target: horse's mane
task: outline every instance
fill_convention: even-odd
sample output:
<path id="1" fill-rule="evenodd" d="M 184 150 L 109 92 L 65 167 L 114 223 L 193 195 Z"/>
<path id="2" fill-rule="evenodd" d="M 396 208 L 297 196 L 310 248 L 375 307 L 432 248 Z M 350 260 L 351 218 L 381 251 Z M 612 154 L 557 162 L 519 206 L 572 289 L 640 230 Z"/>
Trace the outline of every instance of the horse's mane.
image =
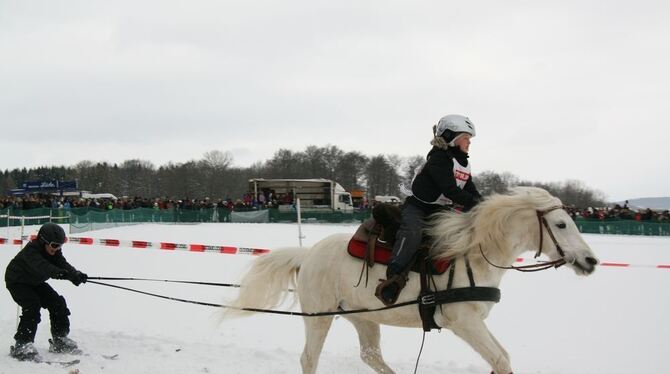
<path id="1" fill-rule="evenodd" d="M 437 213 L 433 215 L 427 227 L 427 231 L 433 242 L 430 252 L 431 257 L 446 258 L 456 257 L 482 245 L 485 249 L 492 243 L 501 250 L 507 250 L 502 245 L 507 242 L 505 237 L 508 232 L 504 228 L 515 219 L 524 218 L 534 218 L 537 210 L 544 210 L 557 205 L 562 205 L 559 199 L 553 196 L 543 189 L 535 187 L 514 187 L 506 194 L 494 194 L 483 201 L 468 213 L 459 213 L 451 211 Z"/>

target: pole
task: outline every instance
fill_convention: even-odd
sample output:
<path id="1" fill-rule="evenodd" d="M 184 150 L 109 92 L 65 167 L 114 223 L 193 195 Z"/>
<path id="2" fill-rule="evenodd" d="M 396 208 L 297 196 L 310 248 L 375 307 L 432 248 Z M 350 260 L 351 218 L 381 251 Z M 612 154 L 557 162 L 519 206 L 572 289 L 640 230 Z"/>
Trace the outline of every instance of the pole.
<path id="1" fill-rule="evenodd" d="M 21 216 L 21 222 L 20 235 L 19 240 L 20 238 L 20 242 L 19 244 L 22 249 L 23 245 L 23 240 L 24 230 L 25 220 L 25 216 Z"/>
<path id="2" fill-rule="evenodd" d="M 299 246 L 302 247 L 302 240 L 304 237 L 302 233 L 301 222 L 301 211 L 300 198 L 296 198 L 297 219 L 298 229 L 299 237 L 298 235 L 299 241 Z"/>
<path id="3" fill-rule="evenodd" d="M 25 220 L 25 216 L 21 215 L 21 224 L 19 241 L 20 251 L 23 247 L 23 239 Z M 17 303 L 16 316 L 16 328 L 18 329 L 20 318 L 20 307 Z"/>
<path id="4" fill-rule="evenodd" d="M 7 211 L 7 238 L 10 238 L 10 226 L 11 222 L 10 217 L 10 209 L 8 206 Z"/>

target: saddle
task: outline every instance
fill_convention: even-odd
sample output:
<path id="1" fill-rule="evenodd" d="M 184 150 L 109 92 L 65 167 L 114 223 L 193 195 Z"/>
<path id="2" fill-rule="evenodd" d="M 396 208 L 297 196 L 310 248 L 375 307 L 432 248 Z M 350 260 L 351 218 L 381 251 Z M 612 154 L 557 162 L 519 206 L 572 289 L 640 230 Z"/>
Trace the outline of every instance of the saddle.
<path id="1" fill-rule="evenodd" d="M 372 268 L 376 262 L 383 265 L 388 265 L 391 258 L 392 249 L 395 242 L 395 237 L 400 225 L 401 217 L 401 210 L 398 206 L 387 204 L 378 204 L 373 208 L 372 217 L 364 221 L 359 227 L 351 239 L 347 247 L 348 253 L 352 256 L 363 260 L 364 262 L 361 272 L 361 278 L 366 266 Z M 429 271 L 433 274 L 441 274 L 445 272 L 449 265 L 449 260 L 432 260 Z M 417 260 L 421 256 L 417 256 L 411 267 L 411 271 L 419 273 L 422 261 Z M 425 237 L 418 253 L 427 253 L 428 243 Z"/>

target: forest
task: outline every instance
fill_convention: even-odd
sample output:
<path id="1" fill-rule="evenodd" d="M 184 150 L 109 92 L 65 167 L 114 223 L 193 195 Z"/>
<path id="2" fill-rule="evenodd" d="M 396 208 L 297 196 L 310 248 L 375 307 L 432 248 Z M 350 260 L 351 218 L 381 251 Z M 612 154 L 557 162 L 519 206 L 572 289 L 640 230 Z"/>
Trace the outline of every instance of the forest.
<path id="1" fill-rule="evenodd" d="M 408 157 L 381 154 L 368 156 L 356 151 L 346 152 L 334 145 L 319 146 L 311 145 L 300 151 L 279 148 L 270 159 L 245 167 L 233 166 L 234 155 L 227 151 L 213 150 L 204 153 L 201 159 L 157 166 L 146 160 L 134 159 L 124 160 L 121 164 L 83 160 L 72 166 L 47 166 L 6 170 L 0 173 L 0 188 L 5 192 L 21 186 L 23 182 L 41 180 L 77 181 L 78 189 L 98 193 L 107 192 L 117 196 L 162 197 L 176 199 L 189 198 L 236 199 L 248 192 L 248 180 L 252 178 L 324 178 L 337 181 L 348 191 L 354 188 L 365 190 L 369 198 L 379 195 L 400 195 L 400 184 L 409 185 L 417 169 L 423 165 L 426 156 L 419 155 Z M 564 204 L 580 207 L 602 206 L 606 203 L 604 194 L 577 180 L 546 182 L 529 181 L 505 171 L 489 171 L 478 172 L 473 175 L 474 181 L 482 195 L 506 192 L 509 188 L 520 185 L 542 187 L 561 199 Z"/>

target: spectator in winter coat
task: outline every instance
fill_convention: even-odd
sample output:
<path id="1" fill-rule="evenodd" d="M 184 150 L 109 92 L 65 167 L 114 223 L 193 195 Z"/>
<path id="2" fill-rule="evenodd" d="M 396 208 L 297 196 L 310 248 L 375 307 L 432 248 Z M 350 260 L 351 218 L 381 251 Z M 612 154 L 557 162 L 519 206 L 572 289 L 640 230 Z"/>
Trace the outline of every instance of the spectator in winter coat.
<path id="1" fill-rule="evenodd" d="M 459 115 L 446 115 L 433 128 L 434 138 L 431 142 L 433 147 L 427 156 L 427 160 L 412 181 L 410 194 L 403 205 L 401 223 L 397 233 L 391 259 L 387 269 L 387 279 L 378 285 L 375 295 L 386 305 L 394 304 L 406 281 L 406 272 L 421 242 L 424 218 L 446 206 L 460 206 L 463 211 L 468 211 L 478 203 L 481 197 L 471 177 L 468 154 L 471 137 L 475 136 L 474 124 L 466 117 Z"/>
<path id="2" fill-rule="evenodd" d="M 9 263 L 6 269 L 5 278 L 6 286 L 15 302 L 22 308 L 22 315 L 14 338 L 16 342 L 10 349 L 10 355 L 20 360 L 33 360 L 39 358 L 38 353 L 33 344 L 38 325 L 41 319 L 40 309 L 45 307 L 49 312 L 51 327 L 50 351 L 60 353 L 72 353 L 77 351 L 77 344 L 66 336 L 70 333 L 69 311 L 64 297 L 60 295 L 46 282 L 49 278 L 60 279 L 68 279 L 76 286 L 87 281 L 87 275 L 79 271 L 69 264 L 61 252 L 62 246 L 66 239 L 64 230 L 58 225 L 53 223 L 46 223 L 40 229 L 36 238 L 28 243 Z"/>

